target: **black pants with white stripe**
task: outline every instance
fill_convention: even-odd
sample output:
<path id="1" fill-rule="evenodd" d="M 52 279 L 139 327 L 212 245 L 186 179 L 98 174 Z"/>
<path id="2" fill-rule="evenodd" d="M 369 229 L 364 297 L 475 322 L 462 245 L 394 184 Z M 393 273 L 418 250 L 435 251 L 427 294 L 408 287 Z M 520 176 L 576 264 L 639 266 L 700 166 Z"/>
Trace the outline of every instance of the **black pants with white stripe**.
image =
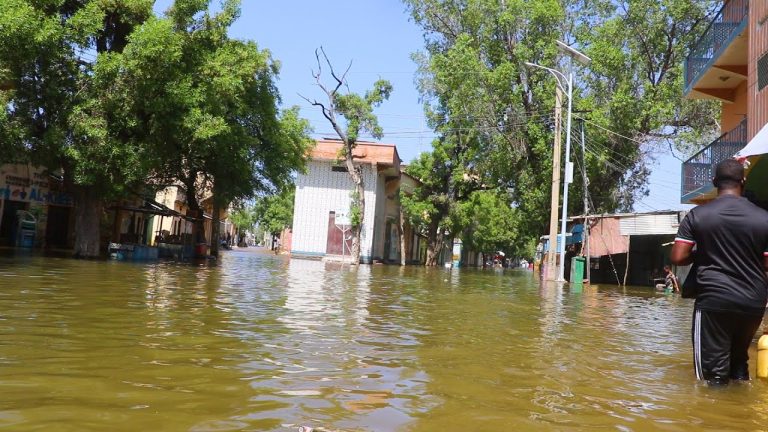
<path id="1" fill-rule="evenodd" d="M 692 334 L 694 354 L 694 365 L 697 378 L 701 380 L 717 380 L 726 382 L 730 379 L 743 380 L 749 380 L 748 363 L 748 348 L 763 318 L 730 312 L 720 312 L 695 309 L 693 319 Z"/>

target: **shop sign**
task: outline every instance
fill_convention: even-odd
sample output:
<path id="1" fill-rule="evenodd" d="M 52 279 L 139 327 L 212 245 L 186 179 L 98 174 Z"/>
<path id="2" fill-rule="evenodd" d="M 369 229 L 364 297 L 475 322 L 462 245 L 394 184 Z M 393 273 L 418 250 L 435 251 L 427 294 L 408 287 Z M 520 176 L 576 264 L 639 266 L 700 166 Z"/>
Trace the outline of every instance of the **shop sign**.
<path id="1" fill-rule="evenodd" d="M 34 172 L 32 178 L 10 174 L 7 174 L 0 178 L 0 199 L 47 204 L 66 206 L 70 206 L 74 203 L 70 194 L 49 190 L 49 183 L 46 176 L 40 173 Z"/>

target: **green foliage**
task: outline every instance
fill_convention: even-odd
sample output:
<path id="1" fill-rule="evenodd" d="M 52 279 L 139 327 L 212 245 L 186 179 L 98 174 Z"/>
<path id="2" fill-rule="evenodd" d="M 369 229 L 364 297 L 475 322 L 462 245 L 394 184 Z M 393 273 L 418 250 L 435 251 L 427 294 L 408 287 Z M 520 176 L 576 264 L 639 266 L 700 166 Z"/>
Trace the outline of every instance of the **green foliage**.
<path id="1" fill-rule="evenodd" d="M 235 227 L 236 227 L 241 231 L 249 231 L 253 230 L 257 222 L 256 210 L 255 206 L 240 206 L 235 208 L 229 216 L 230 219 Z"/>
<path id="2" fill-rule="evenodd" d="M 364 197 L 363 193 L 365 188 L 362 167 L 353 161 L 353 151 L 357 144 L 357 140 L 361 132 L 367 132 L 379 140 L 383 135 L 383 131 L 378 123 L 378 119 L 373 113 L 373 109 L 379 106 L 388 99 L 392 91 L 392 85 L 387 80 L 378 80 L 374 83 L 373 88 L 361 96 L 355 93 L 342 93 L 338 90 L 348 86 L 345 80 L 346 73 L 340 76 L 336 74 L 330 61 L 321 47 L 316 53 L 318 64 L 318 71 L 313 75 L 317 81 L 318 87 L 323 90 L 328 100 L 324 102 L 306 100 L 319 107 L 337 134 L 343 145 L 340 152 L 339 157 L 344 159 L 349 177 L 355 186 L 350 207 L 352 228 L 352 261 L 355 265 L 359 262 L 362 225 L 365 215 Z M 321 52 L 335 82 L 334 86 L 330 87 L 323 83 L 321 79 L 322 63 L 320 59 Z"/>
<path id="3" fill-rule="evenodd" d="M 360 196 L 358 192 L 354 190 L 350 192 L 350 202 L 349 211 L 350 225 L 354 228 L 362 226 L 362 208 L 360 204 Z"/>
<path id="4" fill-rule="evenodd" d="M 289 185 L 280 190 L 278 194 L 266 195 L 258 198 L 254 207 L 254 212 L 255 220 L 262 229 L 273 235 L 278 235 L 283 229 L 292 225 L 295 194 L 295 186 Z"/>
<path id="5" fill-rule="evenodd" d="M 225 0 L 219 13 L 208 12 L 208 1 L 187 0 L 174 2 L 166 18 L 150 20 L 135 32 L 125 53 L 125 67 L 120 77 L 130 93 L 131 108 L 147 132 L 145 137 L 155 170 L 152 180 L 160 184 L 180 181 L 190 188 L 199 189 L 192 196 L 199 196 L 207 188 L 213 188 L 215 196 L 222 206 L 233 200 L 252 197 L 259 193 L 269 192 L 291 181 L 292 172 L 303 168 L 309 144 L 309 123 L 300 117 L 296 106 L 279 113 L 277 106 L 280 100 L 275 83 L 278 68 L 269 51 L 260 49 L 254 42 L 231 39 L 227 34 L 228 28 L 239 15 L 239 1 Z"/>
<path id="6" fill-rule="evenodd" d="M 518 230 L 517 223 L 522 217 L 510 205 L 510 198 L 504 194 L 493 191 L 478 191 L 471 194 L 467 200 L 461 203 L 454 216 L 454 226 L 462 227 L 461 234 L 462 243 L 471 250 L 488 254 L 500 250 L 504 251 L 511 256 L 518 256 L 517 253 L 525 249 L 525 245 L 518 245 Z"/>
<path id="7" fill-rule="evenodd" d="M 594 211 L 630 210 L 636 198 L 646 193 L 647 153 L 662 151 L 696 135 L 706 135 L 715 128 L 716 107 L 711 103 L 685 101 L 682 96 L 682 59 L 692 42 L 707 26 L 713 3 L 682 0 L 565 0 L 460 0 L 404 0 L 414 20 L 425 32 L 426 52 L 413 55 L 419 66 L 419 88 L 424 97 L 427 116 L 440 138 L 434 142 L 432 156 L 423 156 L 409 170 L 424 183 L 413 196 L 402 199 L 409 219 L 422 225 L 432 223 L 453 231 L 457 206 L 481 189 L 509 193 L 514 206 L 520 245 L 528 243 L 546 229 L 549 212 L 552 162 L 554 87 L 556 82 L 548 72 L 523 66 L 529 62 L 568 71 L 569 61 L 557 52 L 554 40 L 563 40 L 592 56 L 593 62 L 586 68 L 575 64 L 574 111 L 588 111 L 586 164 Z M 583 191 L 572 186 L 569 213 L 581 212 Z M 581 164 L 581 154 L 576 152 L 579 136 L 578 121 L 574 121 L 572 158 Z M 574 184 L 582 184 L 579 169 Z"/>
<path id="8" fill-rule="evenodd" d="M 383 131 L 378 123 L 378 119 L 373 113 L 373 109 L 381 105 L 384 101 L 388 99 L 392 91 L 392 86 L 387 80 L 378 80 L 374 84 L 372 89 L 363 96 L 353 93 L 343 94 L 337 93 L 334 98 L 334 104 L 337 112 L 343 116 L 347 123 L 346 133 L 348 141 L 352 142 L 356 142 L 360 132 L 365 131 L 369 133 L 375 138 L 380 139 L 383 135 Z"/>
<path id="9" fill-rule="evenodd" d="M 199 200 L 213 192 L 215 208 L 223 208 L 228 202 L 275 190 L 290 182 L 292 174 L 303 167 L 309 144 L 309 122 L 299 117 L 297 107 L 279 112 L 280 99 L 275 84 L 279 66 L 268 51 L 259 48 L 254 42 L 230 39 L 227 32 L 240 13 L 240 1 L 224 0 L 216 14 L 208 11 L 209 0 L 176 0 L 163 19 L 152 13 L 153 0 L 88 1 L 80 0 L 1 0 L 0 13 L 0 139 L 3 162 L 29 161 L 55 169 L 62 168 L 67 186 L 88 202 L 81 202 L 78 208 L 101 208 L 92 204 L 124 197 L 149 183 L 156 186 L 182 183 L 187 191 L 187 202 L 191 210 L 199 210 Z M 77 224 L 77 236 L 94 228 Z"/>
<path id="10" fill-rule="evenodd" d="M 3 162 L 26 160 L 53 168 L 63 167 L 66 181 L 73 186 L 87 187 L 102 197 L 123 196 L 126 186 L 138 184 L 147 174 L 139 143 L 131 133 L 131 118 L 125 118 L 122 89 L 114 84 L 114 71 L 120 68 L 118 59 L 127 41 L 127 35 L 151 15 L 152 2 L 145 0 L 128 0 L 120 2 L 104 2 L 7 0 L 0 3 L 0 68 L 6 71 L 8 90 L 2 91 L 3 113 L 0 117 L 0 136 L 8 148 Z"/>

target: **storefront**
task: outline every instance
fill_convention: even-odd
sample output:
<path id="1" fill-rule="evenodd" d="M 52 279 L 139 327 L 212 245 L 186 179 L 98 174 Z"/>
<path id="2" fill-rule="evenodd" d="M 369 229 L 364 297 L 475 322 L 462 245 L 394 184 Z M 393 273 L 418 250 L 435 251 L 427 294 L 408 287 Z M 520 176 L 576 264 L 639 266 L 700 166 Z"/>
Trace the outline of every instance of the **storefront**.
<path id="1" fill-rule="evenodd" d="M 21 247 L 42 247 L 67 248 L 71 246 L 72 218 L 72 197 L 63 191 L 62 184 L 57 178 L 46 173 L 43 168 L 19 164 L 7 164 L 0 167 L 0 236 L 0 246 Z"/>

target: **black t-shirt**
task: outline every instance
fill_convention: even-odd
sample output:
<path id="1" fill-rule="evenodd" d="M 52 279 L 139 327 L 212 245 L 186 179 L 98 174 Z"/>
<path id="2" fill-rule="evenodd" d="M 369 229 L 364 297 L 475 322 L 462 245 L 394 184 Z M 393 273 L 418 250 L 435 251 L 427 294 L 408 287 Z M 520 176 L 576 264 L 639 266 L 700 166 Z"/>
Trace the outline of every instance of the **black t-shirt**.
<path id="1" fill-rule="evenodd" d="M 694 262 L 695 275 L 691 274 L 699 288 L 695 307 L 705 310 L 734 312 L 759 316 L 763 315 L 768 297 L 768 285 L 763 264 L 763 257 L 768 254 L 768 212 L 751 203 L 745 198 L 733 195 L 722 195 L 709 203 L 696 207 L 689 212 L 681 223 L 675 241 L 687 243 L 695 245 Z"/>

